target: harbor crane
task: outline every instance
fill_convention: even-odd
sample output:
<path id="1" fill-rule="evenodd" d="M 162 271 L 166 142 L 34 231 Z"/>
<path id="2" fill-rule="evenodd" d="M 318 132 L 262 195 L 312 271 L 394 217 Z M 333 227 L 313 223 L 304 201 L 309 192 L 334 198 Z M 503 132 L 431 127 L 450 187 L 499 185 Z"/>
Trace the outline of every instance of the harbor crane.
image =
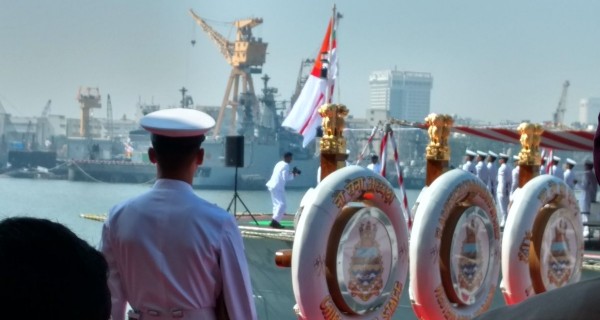
<path id="1" fill-rule="evenodd" d="M 554 127 L 564 127 L 564 116 L 566 109 L 566 102 L 568 89 L 570 85 L 570 83 L 567 79 L 563 84 L 562 92 L 559 101 L 557 108 L 553 115 L 553 123 Z"/>
<path id="2" fill-rule="evenodd" d="M 112 108 L 112 104 L 110 94 L 107 95 L 107 100 L 106 104 L 107 108 L 107 134 L 110 139 L 114 139 L 114 121 Z"/>
<path id="3" fill-rule="evenodd" d="M 245 108 L 251 108 L 251 110 L 244 110 L 246 114 L 252 114 L 255 118 L 259 112 L 259 105 L 256 97 L 252 78 L 251 74 L 260 74 L 262 71 L 262 66 L 265 62 L 266 56 L 267 43 L 263 42 L 261 38 L 255 38 L 252 34 L 252 28 L 262 24 L 263 19 L 259 18 L 253 18 L 238 20 L 233 23 L 237 30 L 235 42 L 229 41 L 222 35 L 213 29 L 209 24 L 190 9 L 190 13 L 194 20 L 208 35 L 213 40 L 228 63 L 232 67 L 219 113 L 213 135 L 218 136 L 220 132 L 225 110 L 230 105 L 232 110 L 230 133 L 235 132 L 236 122 L 237 108 L 240 103 L 238 100 L 239 96 L 243 96 L 243 104 Z M 243 132 L 251 132 L 254 130 L 249 128 L 244 128 Z M 239 94 L 240 78 L 242 81 L 241 94 Z"/>
<path id="4" fill-rule="evenodd" d="M 78 92 L 77 99 L 79 101 L 81 110 L 80 127 L 80 136 L 82 137 L 89 138 L 91 133 L 90 126 L 90 115 L 91 109 L 101 108 L 101 97 L 98 88 L 86 87 L 80 87 Z"/>

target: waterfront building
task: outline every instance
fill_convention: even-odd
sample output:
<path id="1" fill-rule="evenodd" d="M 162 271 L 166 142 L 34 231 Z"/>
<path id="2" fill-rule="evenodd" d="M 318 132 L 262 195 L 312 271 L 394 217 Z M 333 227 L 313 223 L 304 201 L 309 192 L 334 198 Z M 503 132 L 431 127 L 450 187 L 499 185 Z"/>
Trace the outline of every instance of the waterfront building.
<path id="1" fill-rule="evenodd" d="M 422 72 L 402 71 L 394 70 L 375 71 L 369 76 L 370 94 L 370 105 L 367 114 L 367 119 L 373 124 L 389 116 L 396 119 L 414 122 L 423 122 L 425 117 L 430 113 L 430 99 L 433 82 L 433 78 L 430 73 Z"/>
<path id="2" fill-rule="evenodd" d="M 592 97 L 584 99 L 580 100 L 579 113 L 579 121 L 581 125 L 594 125 L 595 127 L 597 121 L 597 117 L 600 112 L 600 97 Z"/>

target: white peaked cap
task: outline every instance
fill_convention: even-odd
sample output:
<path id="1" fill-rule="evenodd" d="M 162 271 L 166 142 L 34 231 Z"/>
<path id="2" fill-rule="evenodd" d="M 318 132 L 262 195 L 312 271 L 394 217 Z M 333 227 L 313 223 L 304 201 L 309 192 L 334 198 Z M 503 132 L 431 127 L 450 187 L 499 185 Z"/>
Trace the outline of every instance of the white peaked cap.
<path id="1" fill-rule="evenodd" d="M 487 155 L 488 154 L 482 151 L 478 150 L 477 149 L 477 154 L 480 156 L 486 157 Z"/>
<path id="2" fill-rule="evenodd" d="M 148 114 L 141 119 L 140 124 L 144 129 L 154 134 L 169 137 L 190 137 L 203 135 L 215 126 L 215 121 L 211 116 L 199 110 L 183 108 L 174 108 L 159 110 Z"/>
<path id="3" fill-rule="evenodd" d="M 499 157 L 501 158 L 508 159 L 509 157 L 507 154 L 503 153 L 499 153 Z"/>
<path id="4" fill-rule="evenodd" d="M 498 158 L 498 154 L 497 154 L 494 152 L 490 150 L 489 152 L 488 150 L 488 155 L 495 158 Z"/>
<path id="5" fill-rule="evenodd" d="M 472 156 L 476 156 L 477 154 L 471 150 L 470 149 L 466 149 L 466 155 Z"/>
<path id="6" fill-rule="evenodd" d="M 561 161 L 561 158 L 557 156 L 553 156 L 553 161 Z"/>
<path id="7" fill-rule="evenodd" d="M 517 155 L 513 155 L 513 160 L 519 160 L 519 156 Z"/>
<path id="8" fill-rule="evenodd" d="M 573 159 L 567 158 L 566 161 L 568 164 L 575 165 L 577 164 Z"/>

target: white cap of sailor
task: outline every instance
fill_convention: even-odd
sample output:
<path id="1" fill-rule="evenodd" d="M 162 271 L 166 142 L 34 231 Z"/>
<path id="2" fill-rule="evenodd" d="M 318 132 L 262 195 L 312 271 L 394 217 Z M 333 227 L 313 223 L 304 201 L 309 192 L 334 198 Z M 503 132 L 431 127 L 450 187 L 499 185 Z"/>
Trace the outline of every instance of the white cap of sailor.
<path id="1" fill-rule="evenodd" d="M 499 153 L 498 156 L 503 159 L 506 160 L 510 159 L 509 158 L 509 156 L 507 154 L 503 153 Z"/>
<path id="2" fill-rule="evenodd" d="M 174 108 L 159 110 L 148 114 L 141 119 L 140 124 L 144 129 L 155 135 L 164 136 L 174 138 L 179 138 L 201 136 L 214 127 L 215 121 L 211 116 L 199 110 L 183 108 Z"/>
<path id="3" fill-rule="evenodd" d="M 473 157 L 477 155 L 476 153 L 469 149 L 466 149 L 466 153 L 464 153 L 468 156 L 473 156 Z"/>
<path id="4" fill-rule="evenodd" d="M 573 159 L 569 158 L 567 158 L 566 161 L 568 164 L 575 166 L 577 164 Z"/>
<path id="5" fill-rule="evenodd" d="M 553 156 L 553 161 L 556 162 L 560 162 L 561 160 L 561 158 L 557 156 Z"/>
<path id="6" fill-rule="evenodd" d="M 520 159 L 518 155 L 513 155 L 513 160 L 518 161 Z"/>
<path id="7" fill-rule="evenodd" d="M 490 150 L 489 149 L 488 154 L 489 156 L 494 158 L 498 158 L 498 154 L 497 154 L 494 152 Z"/>
<path id="8" fill-rule="evenodd" d="M 477 150 L 477 155 L 483 157 L 483 158 L 487 157 L 487 153 L 483 152 L 484 151 Z"/>

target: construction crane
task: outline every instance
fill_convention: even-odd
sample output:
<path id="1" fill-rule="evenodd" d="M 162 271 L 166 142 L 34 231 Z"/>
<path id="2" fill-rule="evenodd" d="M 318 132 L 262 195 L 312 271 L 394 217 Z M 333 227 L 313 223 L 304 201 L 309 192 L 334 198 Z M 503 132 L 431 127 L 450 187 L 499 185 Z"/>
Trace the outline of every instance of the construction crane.
<path id="1" fill-rule="evenodd" d="M 90 130 L 90 113 L 91 109 L 97 108 L 101 108 L 101 97 L 98 88 L 84 87 L 80 87 L 78 92 L 77 99 L 79 101 L 81 110 L 80 125 L 80 136 L 82 137 L 89 138 L 91 133 Z"/>
<path id="2" fill-rule="evenodd" d="M 314 59 L 306 59 L 301 61 L 300 67 L 297 79 L 295 90 L 291 98 L 291 105 L 293 105 L 299 96 L 310 74 L 311 68 L 315 61 Z"/>
<path id="3" fill-rule="evenodd" d="M 570 85 L 570 83 L 567 79 L 563 84 L 562 92 L 559 101 L 556 111 L 553 115 L 553 123 L 554 127 L 564 127 L 564 116 L 566 109 L 566 102 L 568 89 Z"/>
<path id="4" fill-rule="evenodd" d="M 39 133 L 40 137 L 39 141 L 45 146 L 43 147 L 48 147 L 48 145 L 46 141 L 49 135 L 47 131 L 49 130 L 49 127 L 48 118 L 50 114 L 51 110 L 51 105 L 52 101 L 49 99 L 44 107 L 40 118 L 38 122 Z"/>
<path id="5" fill-rule="evenodd" d="M 113 116 L 111 98 L 109 93 L 107 96 L 107 100 L 106 104 L 107 108 L 107 134 L 110 139 L 114 139 L 114 131 Z"/>
<path id="6" fill-rule="evenodd" d="M 196 22 L 208 35 L 215 43 L 226 60 L 232 67 L 219 113 L 213 135 L 218 136 L 221 128 L 225 109 L 230 105 L 232 110 L 230 133 L 234 133 L 236 125 L 235 121 L 237 112 L 237 108 L 239 104 L 238 97 L 242 95 L 244 102 L 244 107 L 252 109 L 250 113 L 256 117 L 259 112 L 259 106 L 256 97 L 252 78 L 251 74 L 258 74 L 262 72 L 262 66 L 265 62 L 266 56 L 267 43 L 262 42 L 262 39 L 253 37 L 252 33 L 252 29 L 264 21 L 260 18 L 254 18 L 238 20 L 233 23 L 237 29 L 235 42 L 228 41 L 227 39 L 216 31 L 201 18 L 190 9 L 190 14 Z M 238 94 L 240 77 L 242 82 L 241 94 Z M 244 128 L 243 132 L 249 132 L 254 131 L 250 128 Z M 248 110 L 245 110 L 245 114 L 249 114 Z"/>

